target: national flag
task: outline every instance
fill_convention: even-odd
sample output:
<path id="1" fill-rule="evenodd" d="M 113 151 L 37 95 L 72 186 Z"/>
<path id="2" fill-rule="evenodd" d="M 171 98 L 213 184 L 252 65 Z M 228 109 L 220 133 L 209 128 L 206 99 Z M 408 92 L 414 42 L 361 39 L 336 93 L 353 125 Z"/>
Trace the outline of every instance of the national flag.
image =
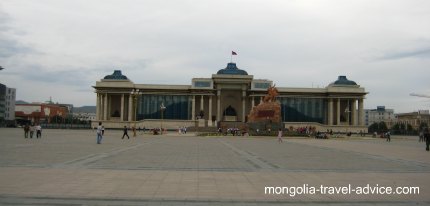
<path id="1" fill-rule="evenodd" d="M 232 55 L 237 55 L 237 53 L 233 51 L 232 50 Z"/>

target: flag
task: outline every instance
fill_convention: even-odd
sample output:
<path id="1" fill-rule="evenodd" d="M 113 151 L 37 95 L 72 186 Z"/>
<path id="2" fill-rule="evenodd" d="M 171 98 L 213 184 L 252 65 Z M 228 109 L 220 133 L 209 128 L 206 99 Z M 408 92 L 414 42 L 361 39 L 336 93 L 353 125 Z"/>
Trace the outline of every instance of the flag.
<path id="1" fill-rule="evenodd" d="M 237 55 L 237 53 L 233 51 L 232 50 L 232 55 Z"/>

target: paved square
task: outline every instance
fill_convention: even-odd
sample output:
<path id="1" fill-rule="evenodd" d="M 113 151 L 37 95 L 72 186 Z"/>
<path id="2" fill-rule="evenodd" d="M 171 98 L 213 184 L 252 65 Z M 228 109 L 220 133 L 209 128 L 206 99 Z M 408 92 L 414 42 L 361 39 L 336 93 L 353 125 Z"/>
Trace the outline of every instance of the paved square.
<path id="1" fill-rule="evenodd" d="M 0 128 L 0 204 L 6 205 L 15 204 L 26 204 L 130 205 L 273 205 L 289 203 L 295 205 L 308 204 L 359 205 L 391 205 L 430 204 L 430 153 L 424 150 L 424 145 L 414 137 L 396 137 L 389 143 L 381 139 L 362 138 L 319 140 L 303 138 L 285 138 L 285 143 L 279 144 L 275 138 L 261 137 L 197 137 L 190 135 L 179 135 L 172 133 L 162 136 L 143 134 L 127 139 L 121 139 L 121 131 L 108 130 L 101 145 L 97 145 L 94 130 L 44 130 L 42 139 L 25 139 L 22 129 L 10 129 Z M 293 197 L 289 194 L 265 194 L 265 187 L 300 187 L 304 185 L 313 186 L 318 188 L 322 185 L 332 187 L 345 186 L 349 184 L 354 187 L 367 185 L 397 187 L 419 187 L 419 194 L 385 195 L 370 194 L 366 195 L 348 194 L 297 194 Z"/>

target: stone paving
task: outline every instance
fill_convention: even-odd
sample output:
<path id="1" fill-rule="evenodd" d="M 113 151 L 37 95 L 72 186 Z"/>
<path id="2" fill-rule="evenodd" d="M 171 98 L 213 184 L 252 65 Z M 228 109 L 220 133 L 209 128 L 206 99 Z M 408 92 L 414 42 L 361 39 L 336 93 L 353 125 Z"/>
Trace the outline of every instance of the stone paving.
<path id="1" fill-rule="evenodd" d="M 430 204 L 430 153 L 424 150 L 424 144 L 414 137 L 393 137 L 390 143 L 382 139 L 360 138 L 319 140 L 304 138 L 286 138 L 280 145 L 274 137 L 197 137 L 192 134 L 180 135 L 174 133 L 158 136 L 143 133 L 129 139 L 121 139 L 122 131 L 108 130 L 101 145 L 96 144 L 95 132 L 91 130 L 44 130 L 42 139 L 24 139 L 22 129 L 14 129 L 0 128 L 0 204 L 5 205 L 195 205 L 324 205 L 393 205 Z M 287 194 L 265 194 L 265 187 L 300 187 L 304 185 L 318 187 L 323 186 L 346 186 L 350 184 L 354 186 L 374 185 L 395 187 L 412 186 L 420 188 L 419 194 L 404 195 L 310 194 L 298 194 L 294 196 Z"/>

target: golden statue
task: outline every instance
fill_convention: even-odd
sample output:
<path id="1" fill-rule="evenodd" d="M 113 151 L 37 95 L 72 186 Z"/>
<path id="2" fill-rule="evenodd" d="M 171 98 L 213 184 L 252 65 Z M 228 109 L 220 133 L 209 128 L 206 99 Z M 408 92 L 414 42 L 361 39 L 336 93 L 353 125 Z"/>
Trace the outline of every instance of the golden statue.
<path id="1" fill-rule="evenodd" d="M 263 98 L 263 102 L 275 102 L 276 98 L 279 94 L 279 93 L 276 87 L 275 87 L 276 85 L 272 86 L 270 86 L 267 90 L 267 95 Z"/>

